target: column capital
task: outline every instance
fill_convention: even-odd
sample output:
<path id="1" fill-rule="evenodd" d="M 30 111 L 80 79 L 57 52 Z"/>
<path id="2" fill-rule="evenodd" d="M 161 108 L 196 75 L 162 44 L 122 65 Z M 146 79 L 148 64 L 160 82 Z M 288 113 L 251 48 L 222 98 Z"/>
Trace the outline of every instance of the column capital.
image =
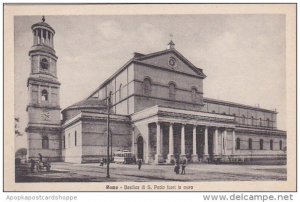
<path id="1" fill-rule="evenodd" d="M 213 127 L 215 131 L 219 130 L 219 127 L 213 126 L 215 127 Z"/>
<path id="2" fill-rule="evenodd" d="M 235 128 L 226 128 L 226 131 L 235 131 Z"/>
<path id="3" fill-rule="evenodd" d="M 172 126 L 176 123 L 173 122 L 169 122 L 169 125 Z"/>
<path id="4" fill-rule="evenodd" d="M 222 127 L 224 126 L 218 128 L 222 131 L 225 131 L 226 129 L 226 127 Z"/>

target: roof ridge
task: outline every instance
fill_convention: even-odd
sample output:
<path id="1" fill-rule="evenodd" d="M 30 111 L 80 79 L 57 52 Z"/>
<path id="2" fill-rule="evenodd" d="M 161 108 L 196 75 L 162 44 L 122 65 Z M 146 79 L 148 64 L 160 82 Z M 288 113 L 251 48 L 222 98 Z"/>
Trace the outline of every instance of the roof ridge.
<path id="1" fill-rule="evenodd" d="M 277 113 L 276 111 L 264 108 L 252 106 L 251 105 L 243 104 L 236 102 L 228 101 L 219 99 L 204 97 L 203 98 L 204 101 L 205 99 L 209 101 L 210 99 L 210 101 L 221 102 L 233 105 L 238 105 L 242 107 L 252 108 L 256 109 L 261 110 L 272 112 L 276 112 Z"/>

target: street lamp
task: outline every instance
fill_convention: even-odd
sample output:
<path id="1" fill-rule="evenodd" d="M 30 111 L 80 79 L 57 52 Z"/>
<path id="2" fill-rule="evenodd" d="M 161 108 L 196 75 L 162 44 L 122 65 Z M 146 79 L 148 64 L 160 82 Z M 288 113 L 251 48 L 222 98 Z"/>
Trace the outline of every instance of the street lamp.
<path id="1" fill-rule="evenodd" d="M 107 176 L 105 177 L 110 178 L 109 169 L 110 154 L 109 152 L 110 136 L 110 110 L 111 94 L 111 90 L 107 99 Z"/>

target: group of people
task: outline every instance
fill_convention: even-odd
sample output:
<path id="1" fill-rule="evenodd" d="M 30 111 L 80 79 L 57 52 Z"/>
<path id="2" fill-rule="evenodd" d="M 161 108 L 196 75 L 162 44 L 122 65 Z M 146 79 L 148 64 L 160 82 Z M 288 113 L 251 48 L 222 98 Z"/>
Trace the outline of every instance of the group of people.
<path id="1" fill-rule="evenodd" d="M 30 169 L 33 174 L 34 168 L 36 168 L 38 172 L 40 169 L 40 163 L 42 162 L 43 158 L 42 154 L 41 153 L 37 154 L 39 155 L 39 160 L 35 160 L 32 158 L 30 158 Z"/>
<path id="2" fill-rule="evenodd" d="M 174 171 L 176 174 L 176 175 L 180 173 L 180 163 L 178 158 L 175 163 Z M 185 158 L 183 161 L 182 159 L 181 166 L 181 174 L 185 174 L 185 170 L 186 164 L 187 163 Z"/>
<path id="3" fill-rule="evenodd" d="M 39 159 L 37 160 L 32 159 L 34 158 L 30 158 L 30 166 L 31 174 L 32 172 L 33 174 L 35 167 L 38 173 L 44 166 L 48 172 L 49 170 L 50 172 L 50 166 L 51 168 L 50 161 L 46 158 L 45 162 L 44 160 L 43 162 L 43 157 L 41 153 L 37 154 L 39 155 Z"/>

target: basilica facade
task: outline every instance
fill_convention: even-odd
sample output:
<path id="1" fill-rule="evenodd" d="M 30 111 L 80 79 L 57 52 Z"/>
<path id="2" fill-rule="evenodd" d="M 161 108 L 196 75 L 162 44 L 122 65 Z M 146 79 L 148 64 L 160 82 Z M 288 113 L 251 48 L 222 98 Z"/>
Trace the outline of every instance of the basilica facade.
<path id="1" fill-rule="evenodd" d="M 108 99 L 110 95 L 110 125 L 109 132 L 111 136 L 111 152 L 119 150 L 129 150 L 146 163 L 171 163 L 176 158 L 186 158 L 193 162 L 205 162 L 209 159 L 220 159 L 224 161 L 251 159 L 268 159 L 281 158 L 285 156 L 286 140 L 286 132 L 277 129 L 276 111 L 225 101 L 208 98 L 203 96 L 203 80 L 207 79 L 203 69 L 196 67 L 175 48 L 175 44 L 170 40 L 167 49 L 149 54 L 135 53 L 131 59 L 83 100 L 61 110 L 59 106 L 59 83 L 56 74 L 57 69 L 56 65 L 57 57 L 54 50 L 53 41 L 55 32 L 53 28 L 43 21 L 32 25 L 34 43 L 29 52 L 31 59 L 31 73 L 28 79 L 28 86 L 30 97 L 30 101 L 27 108 L 29 119 L 27 130 L 29 146 L 29 157 L 38 157 L 38 152 L 53 161 L 60 161 L 81 163 L 98 162 L 100 158 L 105 158 L 107 150 L 107 125 Z"/>

